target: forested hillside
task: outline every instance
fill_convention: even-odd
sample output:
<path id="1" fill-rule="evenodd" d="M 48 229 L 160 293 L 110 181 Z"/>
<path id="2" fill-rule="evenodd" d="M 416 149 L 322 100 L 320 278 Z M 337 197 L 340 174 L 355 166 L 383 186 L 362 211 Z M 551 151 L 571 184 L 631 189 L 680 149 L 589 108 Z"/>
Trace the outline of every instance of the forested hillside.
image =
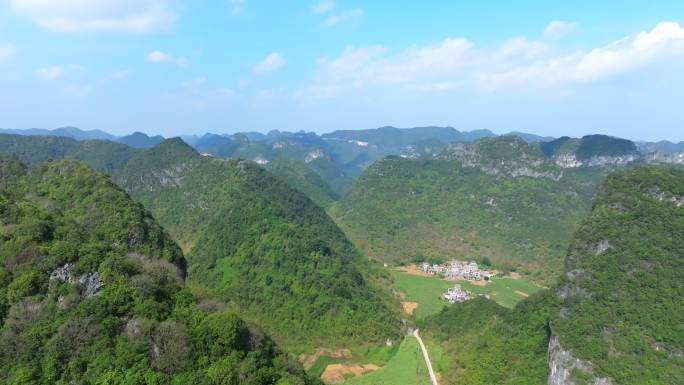
<path id="1" fill-rule="evenodd" d="M 281 341 L 290 345 L 310 346 L 315 345 L 333 346 L 364 342 L 375 343 L 398 337 L 400 324 L 395 304 L 379 281 L 388 278 L 362 256 L 323 210 L 303 195 L 252 162 L 220 159 L 202 156 L 179 139 L 172 139 L 132 157 L 120 179 L 121 184 L 150 210 L 181 244 L 188 254 L 190 279 L 220 296 L 247 317 L 261 323 Z"/>
<path id="2" fill-rule="evenodd" d="M 550 289 L 528 298 L 509 311 L 481 298 L 446 308 L 439 314 L 423 322 L 422 327 L 428 339 L 443 348 L 448 358 L 444 375 L 446 384 L 648 384 L 684 384 L 684 286 L 684 237 L 684 171 L 664 167 L 640 167 L 612 173 L 603 183 L 594 202 L 592 213 L 582 224 L 574 236 L 565 261 L 565 271 L 559 282 Z"/>
<path id="3" fill-rule="evenodd" d="M 208 313 L 184 286 L 186 262 L 180 249 L 145 210 L 105 176 L 76 161 L 53 161 L 29 170 L 15 160 L 2 157 L 0 161 L 0 290 L 0 382 L 10 384 L 274 384 L 312 384 L 296 361 L 280 353 L 274 343 L 260 331 L 249 329 L 241 319 L 229 312 Z"/>
<path id="4" fill-rule="evenodd" d="M 131 157 L 135 154 L 136 150 L 124 144 L 108 140 L 86 140 L 80 141 L 71 138 L 56 136 L 29 136 L 9 134 L 0 134 L 0 154 L 13 156 L 30 166 L 39 164 L 50 159 L 57 159 L 70 158 L 84 161 L 96 169 L 110 173 L 114 173 L 122 169 Z"/>
<path id="5" fill-rule="evenodd" d="M 480 298 L 447 307 L 440 313 L 422 322 L 420 326 L 428 345 L 439 346 L 444 353 L 442 379 L 442 385 L 512 385 L 516 384 L 537 385 L 546 384 L 548 375 L 548 321 L 555 308 L 550 293 L 545 291 L 524 300 L 511 310 L 502 307 L 491 300 Z"/>
<path id="6" fill-rule="evenodd" d="M 304 163 L 284 158 L 278 158 L 268 164 L 267 169 L 274 175 L 280 178 L 294 188 L 302 192 L 321 207 L 326 208 L 339 198 L 339 194 L 335 192 L 331 186 L 315 171 Z"/>
<path id="7" fill-rule="evenodd" d="M 350 191 L 329 210 L 331 214 L 350 237 L 367 255 L 389 262 L 407 261 L 416 256 L 472 258 L 490 257 L 501 266 L 508 265 L 536 275 L 537 280 L 548 282 L 554 279 L 562 264 L 562 259 L 576 226 L 589 211 L 595 184 L 600 180 L 602 174 L 589 170 L 563 170 L 544 156 L 537 144 L 528 144 L 515 136 L 482 139 L 471 144 L 459 143 L 450 146 L 435 160 L 413 160 L 390 158 L 378 162 L 369 168 Z"/>
<path id="8" fill-rule="evenodd" d="M 673 168 L 642 167 L 611 174 L 599 189 L 591 216 L 583 223 L 573 240 L 566 261 L 566 273 L 554 292 L 562 307 L 552 323 L 553 334 L 558 337 L 558 346 L 570 351 L 576 357 L 588 363 L 587 367 L 569 368 L 573 376 L 583 378 L 603 377 L 611 378 L 618 384 L 648 383 L 653 384 L 667 384 L 684 383 L 684 274 L 684 172 Z"/>

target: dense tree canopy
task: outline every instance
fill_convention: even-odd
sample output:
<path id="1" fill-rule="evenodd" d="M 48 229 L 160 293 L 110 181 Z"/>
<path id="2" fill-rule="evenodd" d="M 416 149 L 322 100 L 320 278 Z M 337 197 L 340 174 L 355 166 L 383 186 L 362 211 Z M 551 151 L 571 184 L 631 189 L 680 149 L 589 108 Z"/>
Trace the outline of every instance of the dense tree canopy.
<path id="1" fill-rule="evenodd" d="M 387 290 L 381 287 L 380 281 L 388 278 L 379 269 L 365 260 L 325 212 L 305 196 L 252 162 L 203 157 L 179 139 L 172 139 L 137 155 L 130 161 L 120 179 L 122 184 L 158 218 L 188 252 L 190 279 L 219 295 L 249 318 L 261 324 L 283 343 L 334 346 L 361 343 L 379 343 L 399 337 L 400 322 L 397 307 Z"/>
<path id="2" fill-rule="evenodd" d="M 183 284 L 186 266 L 181 250 L 145 210 L 105 176 L 76 161 L 53 161 L 28 170 L 15 160 L 1 158 L 0 163 L 0 318 L 0 383 L 16 384 L 314 384 L 294 360 L 280 353 L 274 343 L 261 332 L 249 329 L 243 320 L 228 312 L 211 313 L 200 306 Z"/>

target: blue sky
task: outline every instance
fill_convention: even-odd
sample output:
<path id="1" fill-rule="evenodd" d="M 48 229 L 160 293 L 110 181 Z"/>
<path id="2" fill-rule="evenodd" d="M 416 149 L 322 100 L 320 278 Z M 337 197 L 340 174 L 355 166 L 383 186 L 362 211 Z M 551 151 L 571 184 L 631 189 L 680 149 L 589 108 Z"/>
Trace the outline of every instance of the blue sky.
<path id="1" fill-rule="evenodd" d="M 684 1 L 582 1 L 564 2 L 536 1 L 389 1 L 129 0 L 0 0 L 0 127 L 11 128 L 74 126 L 123 134 L 138 130 L 170 136 L 185 133 L 290 130 L 325 132 L 337 129 L 356 129 L 389 126 L 449 125 L 461 130 L 490 129 L 498 133 L 515 130 L 547 135 L 580 135 L 598 132 L 635 139 L 684 140 Z"/>

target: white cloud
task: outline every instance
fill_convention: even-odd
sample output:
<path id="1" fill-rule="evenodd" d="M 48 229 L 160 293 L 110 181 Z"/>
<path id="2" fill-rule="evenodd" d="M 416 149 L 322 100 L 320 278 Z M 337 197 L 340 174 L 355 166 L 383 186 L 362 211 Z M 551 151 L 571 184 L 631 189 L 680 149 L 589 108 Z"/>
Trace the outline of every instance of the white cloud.
<path id="1" fill-rule="evenodd" d="M 237 93 L 231 89 L 223 87 L 215 87 L 209 84 L 208 79 L 204 76 L 192 79 L 186 81 L 181 84 L 181 89 L 178 91 L 161 95 L 162 101 L 182 107 L 188 107 L 193 109 L 202 110 L 215 106 L 224 107 L 236 101 L 240 97 Z"/>
<path id="2" fill-rule="evenodd" d="M 621 73 L 641 67 L 661 58 L 684 53 L 684 30 L 678 23 L 670 22 L 660 22 L 651 32 L 642 32 L 615 42 L 605 47 L 595 49 L 583 56 L 577 65 L 576 72 L 576 77 L 581 80 L 593 80 Z"/>
<path id="3" fill-rule="evenodd" d="M 676 57 L 684 58 L 684 29 L 678 23 L 662 22 L 650 31 L 632 35 L 602 47 L 585 52 L 565 52 L 545 40 L 536 41 L 521 37 L 512 38 L 493 48 L 480 48 L 468 39 L 460 37 L 447 38 L 434 44 L 410 46 L 398 52 L 393 52 L 383 46 L 348 47 L 336 58 L 321 58 L 317 60 L 317 69 L 313 85 L 308 90 L 310 94 L 330 97 L 344 90 L 365 87 L 403 87 L 423 91 L 442 91 L 454 89 L 489 91 L 510 87 L 549 87 L 584 83 L 606 79 Z"/>
<path id="4" fill-rule="evenodd" d="M 346 22 L 352 22 L 357 21 L 365 14 L 362 8 L 358 8 L 347 11 L 327 17 L 321 24 L 322 27 L 330 27 Z"/>
<path id="5" fill-rule="evenodd" d="M 189 61 L 185 56 L 181 56 L 177 58 L 176 59 L 175 61 L 178 66 L 184 67 L 188 65 L 189 63 Z"/>
<path id="6" fill-rule="evenodd" d="M 165 52 L 157 50 L 149 52 L 146 58 L 148 62 L 153 63 L 172 63 L 177 65 L 183 67 L 189 64 L 188 59 L 184 56 L 176 57 Z"/>
<path id="7" fill-rule="evenodd" d="M 272 52 L 265 57 L 262 61 L 254 65 L 253 72 L 257 74 L 272 72 L 280 68 L 286 64 L 286 60 L 281 54 L 276 52 Z"/>
<path id="8" fill-rule="evenodd" d="M 228 4 L 231 6 L 232 12 L 233 14 L 237 14 L 242 13 L 245 9 L 246 5 L 246 1 L 244 0 L 228 0 Z"/>
<path id="9" fill-rule="evenodd" d="M 16 54 L 16 47 L 12 44 L 6 43 L 2 43 L 4 44 L 0 44 L 0 61 L 12 57 Z"/>
<path id="10" fill-rule="evenodd" d="M 50 80 L 57 79 L 63 76 L 64 70 L 59 66 L 53 66 L 49 67 L 41 68 L 35 71 L 36 76 L 40 78 Z"/>
<path id="11" fill-rule="evenodd" d="M 63 94 L 68 97 L 75 98 L 85 98 L 92 95 L 93 91 L 92 87 L 87 85 L 73 84 L 69 84 L 62 90 Z"/>
<path id="12" fill-rule="evenodd" d="M 33 20 L 41 26 L 50 30 L 61 32 L 97 31 L 110 31 L 140 33 L 170 29 L 176 18 L 169 5 L 169 0 L 10 0 L 9 3 L 14 11 Z"/>
<path id="13" fill-rule="evenodd" d="M 130 71 L 126 70 L 121 70 L 117 71 L 111 72 L 104 76 L 104 80 L 107 81 L 117 81 L 126 79 L 130 74 Z"/>
<path id="14" fill-rule="evenodd" d="M 167 54 L 163 52 L 159 51 L 152 51 L 147 55 L 147 59 L 149 62 L 158 63 L 166 62 L 170 60 L 170 56 Z"/>
<path id="15" fill-rule="evenodd" d="M 334 0 L 323 0 L 311 6 L 311 12 L 315 14 L 321 14 L 326 13 L 332 11 L 335 7 L 336 5 Z"/>
<path id="16" fill-rule="evenodd" d="M 570 34 L 575 31 L 576 27 L 576 23 L 565 21 L 553 21 L 548 24 L 543 33 L 543 37 L 547 39 L 553 39 L 563 37 Z"/>
<path id="17" fill-rule="evenodd" d="M 205 77 L 197 77 L 199 78 L 192 79 L 187 81 L 183 83 L 183 87 L 189 89 L 196 89 L 201 87 L 205 85 L 206 84 L 208 79 Z"/>

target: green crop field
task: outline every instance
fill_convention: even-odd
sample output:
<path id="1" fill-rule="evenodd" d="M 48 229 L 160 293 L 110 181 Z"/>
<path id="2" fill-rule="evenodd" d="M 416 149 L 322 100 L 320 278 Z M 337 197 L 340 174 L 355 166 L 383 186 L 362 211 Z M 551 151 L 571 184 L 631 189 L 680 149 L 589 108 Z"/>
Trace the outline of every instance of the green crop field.
<path id="1" fill-rule="evenodd" d="M 446 302 L 441 299 L 441 294 L 449 288 L 453 286 L 453 282 L 443 280 L 432 277 L 425 277 L 394 271 L 393 274 L 396 288 L 406 294 L 406 300 L 416 302 L 419 304 L 413 313 L 416 319 L 422 319 L 433 314 L 437 313 L 445 306 Z"/>
<path id="2" fill-rule="evenodd" d="M 417 340 L 412 336 L 406 336 L 396 354 L 388 363 L 385 367 L 360 377 L 352 378 L 344 382 L 345 385 L 429 385 L 430 383 L 428 372 Z"/>
<path id="3" fill-rule="evenodd" d="M 485 286 L 479 286 L 466 281 L 453 282 L 433 277 L 420 276 L 394 271 L 393 275 L 396 288 L 406 294 L 406 300 L 417 302 L 418 306 L 414 311 L 415 319 L 423 319 L 428 316 L 438 313 L 447 303 L 441 299 L 441 294 L 458 282 L 464 289 L 476 294 L 489 294 L 491 299 L 503 306 L 511 308 L 526 296 L 520 293 L 530 295 L 542 288 L 525 279 L 501 278 L 495 278 Z"/>
<path id="4" fill-rule="evenodd" d="M 459 281 L 463 288 L 476 294 L 488 294 L 491 298 L 504 307 L 512 308 L 520 301 L 527 297 L 523 293 L 530 295 L 542 289 L 542 288 L 527 280 L 521 278 L 517 279 L 504 277 L 502 278 L 494 278 L 490 283 L 485 286 L 481 286 L 475 285 L 467 281 Z"/>

